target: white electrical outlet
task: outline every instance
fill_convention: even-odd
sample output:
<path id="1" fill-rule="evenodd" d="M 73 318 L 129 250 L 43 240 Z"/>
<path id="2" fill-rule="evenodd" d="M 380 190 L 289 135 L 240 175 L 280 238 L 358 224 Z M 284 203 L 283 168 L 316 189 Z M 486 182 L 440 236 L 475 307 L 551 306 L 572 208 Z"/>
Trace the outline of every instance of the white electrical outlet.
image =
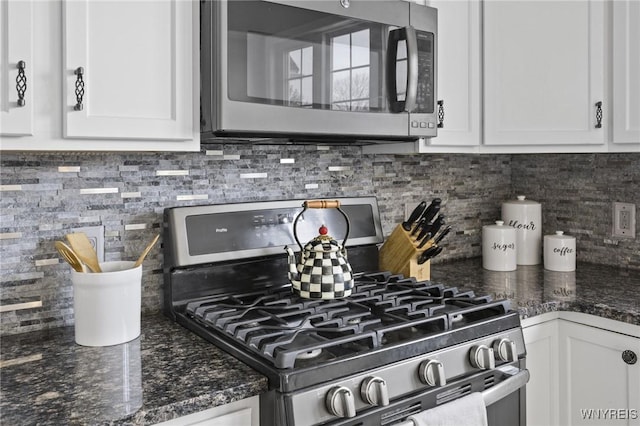
<path id="1" fill-rule="evenodd" d="M 627 203 L 613 202 L 613 236 L 627 238 L 635 238 L 636 224 L 636 208 L 635 204 Z"/>
<path id="2" fill-rule="evenodd" d="M 93 227 L 75 228 L 71 232 L 82 232 L 86 234 L 92 245 L 96 251 L 98 258 L 98 262 L 104 262 L 104 226 L 91 226 Z"/>

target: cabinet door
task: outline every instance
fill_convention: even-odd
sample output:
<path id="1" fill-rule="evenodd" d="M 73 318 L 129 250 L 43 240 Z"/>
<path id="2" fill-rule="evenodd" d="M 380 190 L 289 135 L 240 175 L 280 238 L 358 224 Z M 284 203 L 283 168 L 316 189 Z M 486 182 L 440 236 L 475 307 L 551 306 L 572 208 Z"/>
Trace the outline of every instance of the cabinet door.
<path id="1" fill-rule="evenodd" d="M 560 363 L 562 367 L 560 373 L 560 390 L 567 398 L 560 411 L 560 420 L 562 424 L 581 425 L 640 425 L 640 415 L 638 403 L 640 399 L 640 363 L 628 364 L 624 361 L 622 355 L 625 350 L 632 350 L 636 355 L 640 355 L 640 339 L 610 331 L 562 320 L 560 320 Z"/>
<path id="2" fill-rule="evenodd" d="M 613 2 L 613 143 L 633 143 L 640 144 L 640 3 L 636 0 L 622 0 Z"/>
<path id="3" fill-rule="evenodd" d="M 558 425 L 559 402 L 558 381 L 558 321 L 555 320 L 523 328 L 523 332 L 527 354 L 526 361 L 526 366 L 530 373 L 530 379 L 526 386 L 526 413 L 528 426 L 551 426 Z"/>
<path id="4" fill-rule="evenodd" d="M 191 2 L 182 0 L 140 1 L 70 0 L 64 3 L 63 46 L 64 51 L 63 70 L 63 113 L 64 121 L 63 136 L 70 138 L 130 139 L 185 140 L 193 138 L 192 107 L 192 86 Z M 75 71 L 82 67 L 83 88 Z"/>
<path id="5" fill-rule="evenodd" d="M 0 28 L 2 40 L 0 47 L 0 134 L 5 135 L 18 136 L 33 135 L 33 98 L 34 88 L 32 74 L 34 64 L 32 58 L 33 47 L 32 40 L 32 2 L 28 0 L 3 0 L 0 4 Z"/>
<path id="6" fill-rule="evenodd" d="M 484 89 L 485 145 L 536 145 L 605 144 L 607 122 L 603 120 L 601 128 L 597 128 L 597 102 L 603 102 L 602 109 L 607 108 L 604 93 L 604 74 L 605 8 L 602 0 L 571 0 L 567 1 L 489 1 L 484 3 Z"/>
<path id="7" fill-rule="evenodd" d="M 480 82 L 480 53 L 481 49 L 480 0 L 442 1 L 435 0 L 427 4 L 438 9 L 438 94 L 444 114 L 442 124 L 438 131 L 438 136 L 429 140 L 429 145 L 479 145 L 481 137 L 480 124 L 481 93 Z"/>

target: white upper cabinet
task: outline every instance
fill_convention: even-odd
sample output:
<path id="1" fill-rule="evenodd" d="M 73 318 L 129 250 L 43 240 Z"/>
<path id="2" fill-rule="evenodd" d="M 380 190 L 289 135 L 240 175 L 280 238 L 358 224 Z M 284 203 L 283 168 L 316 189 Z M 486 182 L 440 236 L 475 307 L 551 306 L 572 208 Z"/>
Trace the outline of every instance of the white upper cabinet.
<path id="1" fill-rule="evenodd" d="M 32 12 L 32 2 L 28 0 L 3 0 L 0 6 L 0 33 L 2 40 L 0 47 L 0 134 L 5 135 L 25 136 L 33 134 L 33 102 L 34 96 L 33 75 Z"/>
<path id="2" fill-rule="evenodd" d="M 537 1 L 492 1 L 484 1 L 484 125 L 486 145 L 528 145 L 532 146 L 551 145 L 602 145 L 602 150 L 606 149 L 608 122 L 600 116 L 606 116 L 607 100 L 605 94 L 605 3 L 601 0 Z M 599 149 L 591 147 L 594 152 Z"/>
<path id="3" fill-rule="evenodd" d="M 70 0 L 62 2 L 32 2 L 31 19 L 22 18 L 27 21 L 28 35 L 32 40 L 34 57 L 27 61 L 28 78 L 27 103 L 34 109 L 32 131 L 6 132 L 5 107 L 13 114 L 15 100 L 6 101 L 5 91 L 6 83 L 2 81 L 2 139 L 0 147 L 4 150 L 145 151 L 193 151 L 199 149 L 199 37 L 198 2 L 185 0 L 139 0 L 133 1 Z M 10 79 L 15 79 L 15 63 L 20 53 L 9 58 Z M 10 117 L 11 125 L 17 125 L 18 121 Z M 9 12 L 13 15 L 15 7 L 10 5 Z M 10 41 L 19 38 L 11 34 Z"/>
<path id="4" fill-rule="evenodd" d="M 192 119 L 192 94 L 191 2 L 180 0 L 133 1 L 109 1 L 73 0 L 64 3 L 64 31 L 65 65 L 63 71 L 66 99 L 64 111 L 65 137 L 88 138 L 187 140 L 193 138 Z M 79 78 L 76 72 L 79 68 L 83 70 L 83 85 L 82 109 L 76 108 L 80 98 L 76 96 L 76 84 Z"/>
<path id="5" fill-rule="evenodd" d="M 615 0 L 613 4 L 613 100 L 612 121 L 613 125 L 612 142 L 616 144 L 624 144 L 628 147 L 640 151 L 640 2 L 636 0 Z"/>
<path id="6" fill-rule="evenodd" d="M 480 12 L 481 4 L 479 0 L 464 0 L 460 1 L 430 1 L 427 5 L 438 8 L 438 98 L 444 113 L 444 118 L 438 128 L 438 137 L 428 140 L 428 145 L 469 146 L 479 145 L 481 140 L 480 112 L 481 108 L 481 82 L 480 78 L 481 28 Z"/>

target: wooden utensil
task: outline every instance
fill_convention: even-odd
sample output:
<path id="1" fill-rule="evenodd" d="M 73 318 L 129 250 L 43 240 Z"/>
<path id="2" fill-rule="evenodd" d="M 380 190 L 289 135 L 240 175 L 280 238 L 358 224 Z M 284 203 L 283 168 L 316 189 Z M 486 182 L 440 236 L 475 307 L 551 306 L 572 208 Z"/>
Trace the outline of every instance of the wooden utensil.
<path id="1" fill-rule="evenodd" d="M 151 242 L 143 251 L 139 258 L 137 260 L 134 265 L 134 269 L 135 268 L 141 265 L 144 259 L 156 243 L 158 240 L 160 235 L 158 234 Z"/>
<path id="2" fill-rule="evenodd" d="M 75 271 L 80 272 L 84 272 L 83 266 L 81 261 L 73 250 L 68 245 L 61 241 L 55 241 L 55 246 L 57 250 L 60 254 L 71 266 Z"/>
<path id="3" fill-rule="evenodd" d="M 85 233 L 79 232 L 77 233 L 67 234 L 66 237 L 71 247 L 81 261 L 93 272 L 102 272 L 99 263 L 96 252 L 90 241 Z"/>

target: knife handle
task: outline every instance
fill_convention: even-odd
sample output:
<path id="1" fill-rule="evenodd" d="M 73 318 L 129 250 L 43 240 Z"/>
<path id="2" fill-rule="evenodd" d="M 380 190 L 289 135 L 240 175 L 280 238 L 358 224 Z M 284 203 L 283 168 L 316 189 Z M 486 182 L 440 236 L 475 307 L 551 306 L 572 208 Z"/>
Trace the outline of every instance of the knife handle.
<path id="1" fill-rule="evenodd" d="M 431 247 L 433 244 L 434 239 L 433 238 L 430 232 L 427 232 L 427 233 L 423 239 L 422 239 L 417 247 L 417 249 L 420 249 L 430 242 L 432 243 L 428 245 L 427 249 Z"/>
<path id="2" fill-rule="evenodd" d="M 411 236 L 415 236 L 420 231 L 421 231 L 426 224 L 425 219 L 423 218 L 418 221 L 418 222 L 411 233 Z"/>
<path id="3" fill-rule="evenodd" d="M 402 223 L 402 226 L 405 231 L 410 231 L 413 224 L 413 223 L 417 221 L 424 212 L 424 211 L 426 207 L 426 203 L 427 202 L 423 201 L 422 202 L 418 204 L 418 205 L 412 212 L 409 217 L 406 221 Z"/>
<path id="4" fill-rule="evenodd" d="M 436 238 L 434 242 L 434 244 L 438 244 L 451 230 L 452 229 L 451 225 L 448 225 Z"/>

